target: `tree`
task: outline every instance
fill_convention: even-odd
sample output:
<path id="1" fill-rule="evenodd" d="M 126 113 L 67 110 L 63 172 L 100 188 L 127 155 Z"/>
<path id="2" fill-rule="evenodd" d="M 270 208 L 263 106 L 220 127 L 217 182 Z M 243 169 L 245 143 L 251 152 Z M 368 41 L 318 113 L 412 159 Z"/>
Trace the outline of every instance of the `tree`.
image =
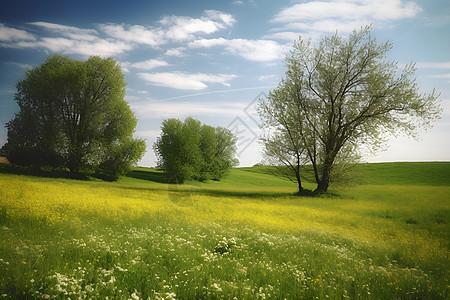
<path id="1" fill-rule="evenodd" d="M 213 166 L 212 170 L 212 179 L 219 180 L 227 171 L 233 167 L 238 165 L 240 163 L 236 157 L 237 148 L 236 143 L 237 143 L 237 139 L 228 128 L 220 127 L 215 128 L 216 142 L 216 148 Z"/>
<path id="2" fill-rule="evenodd" d="M 202 125 L 200 131 L 200 141 L 199 148 L 201 151 L 202 158 L 201 161 L 202 164 L 200 170 L 200 174 L 199 179 L 202 181 L 215 178 L 214 174 L 216 167 L 216 151 L 217 139 L 215 129 L 211 126 L 206 125 Z"/>
<path id="3" fill-rule="evenodd" d="M 181 183 L 189 179 L 202 181 L 211 179 L 218 180 L 233 166 L 237 164 L 235 157 L 236 149 L 236 139 L 229 130 L 221 127 L 215 128 L 203 124 L 199 121 L 192 118 L 188 118 L 183 122 L 177 119 L 172 118 L 163 121 L 161 128 L 161 136 L 158 138 L 153 147 L 158 158 L 158 166 L 165 170 L 166 173 L 172 182 Z"/>
<path id="4" fill-rule="evenodd" d="M 131 137 L 138 122 L 124 99 L 126 83 L 120 67 L 112 58 L 104 59 L 94 56 L 85 61 L 74 60 L 60 55 L 52 55 L 40 66 L 26 72 L 25 79 L 18 83 L 15 98 L 20 110 L 16 117 L 7 123 L 8 141 L 3 148 L 11 162 L 19 164 L 68 168 L 74 175 L 80 172 L 98 172 L 113 178 L 129 169 L 145 153 L 145 142 Z"/>
<path id="5" fill-rule="evenodd" d="M 266 101 L 259 100 L 258 108 L 262 121 L 261 127 L 265 130 L 265 136 L 261 139 L 265 149 L 265 154 L 272 159 L 275 164 L 284 165 L 294 173 L 299 185 L 299 192 L 302 191 L 299 174 L 301 167 L 307 164 L 311 165 L 317 185 L 316 192 L 326 192 L 335 173 L 344 163 L 353 161 L 358 157 L 361 145 L 367 145 L 374 151 L 386 137 L 385 133 L 395 133 L 402 132 L 414 136 L 417 126 L 429 126 L 434 119 L 439 117 L 440 110 L 435 92 L 428 94 L 420 94 L 413 78 L 415 71 L 414 64 L 407 65 L 402 71 L 398 72 L 397 64 L 386 60 L 386 54 L 392 47 L 391 43 L 378 44 L 370 34 L 370 26 L 354 32 L 346 39 L 337 34 L 323 38 L 317 46 L 299 39 L 294 45 L 290 55 L 286 57 L 285 64 L 287 69 L 285 77 L 274 90 L 270 92 Z"/>

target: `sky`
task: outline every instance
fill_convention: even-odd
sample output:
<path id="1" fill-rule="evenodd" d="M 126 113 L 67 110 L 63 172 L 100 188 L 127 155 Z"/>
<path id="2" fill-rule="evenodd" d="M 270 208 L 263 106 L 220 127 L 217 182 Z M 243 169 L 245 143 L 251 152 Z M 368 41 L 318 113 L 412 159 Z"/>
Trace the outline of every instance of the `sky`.
<path id="1" fill-rule="evenodd" d="M 256 99 L 265 97 L 283 78 L 285 71 L 283 60 L 299 37 L 317 42 L 324 36 L 336 33 L 346 35 L 372 23 L 372 35 L 381 43 L 388 41 L 394 45 L 387 58 L 397 62 L 400 68 L 411 62 L 417 63 L 416 80 L 421 93 L 430 93 L 436 88 L 443 111 L 440 119 L 427 131 L 421 129 L 417 140 L 402 135 L 390 137 L 387 150 L 364 157 L 369 162 L 394 161 L 450 161 L 450 2 L 446 0 L 365 0 L 267 1 L 259 0 L 225 1 L 221 0 L 187 1 L 112 0 L 106 1 L 16 0 L 3 2 L 0 12 L 0 147 L 7 141 L 7 131 L 4 126 L 19 110 L 14 98 L 17 82 L 23 79 L 26 69 L 36 67 L 46 60 L 48 56 L 56 53 L 83 60 L 92 55 L 112 57 L 121 64 L 128 85 L 125 99 L 138 119 L 135 136 L 147 140 L 147 152 L 139 164 L 143 166 L 156 166 L 156 158 L 152 146 L 159 134 L 161 122 L 169 117 L 184 120 L 189 115 L 208 125 L 227 127 L 238 137 L 238 157 L 241 166 L 249 166 L 261 162 L 261 148 L 257 141 L 261 132 L 258 127 L 259 118 L 256 112 Z"/>

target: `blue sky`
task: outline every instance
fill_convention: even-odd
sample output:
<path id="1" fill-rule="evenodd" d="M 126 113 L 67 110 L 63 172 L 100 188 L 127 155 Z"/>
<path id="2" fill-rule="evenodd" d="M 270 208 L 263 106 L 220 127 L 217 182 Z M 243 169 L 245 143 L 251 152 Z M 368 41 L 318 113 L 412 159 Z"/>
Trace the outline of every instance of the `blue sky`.
<path id="1" fill-rule="evenodd" d="M 122 65 L 128 84 L 126 99 L 139 120 L 135 135 L 146 139 L 148 144 L 147 154 L 139 164 L 154 167 L 156 159 L 151 146 L 159 134 L 161 120 L 172 117 L 183 119 L 190 115 L 209 125 L 228 127 L 237 135 L 241 165 L 253 165 L 261 160 L 261 149 L 257 142 L 259 132 L 254 100 L 275 87 L 284 74 L 283 59 L 299 35 L 317 42 L 323 36 L 338 32 L 344 35 L 367 24 L 373 24 L 372 34 L 381 42 L 390 41 L 395 45 L 388 58 L 398 62 L 400 67 L 415 61 L 417 69 L 416 76 L 421 92 L 429 93 L 435 88 L 440 94 L 441 104 L 444 110 L 441 118 L 428 131 L 420 130 L 419 141 L 402 136 L 390 138 L 387 150 L 374 156 L 366 156 L 368 161 L 399 161 L 450 160 L 450 26 L 450 3 L 446 0 L 384 0 L 248 1 L 118 1 L 36 1 L 18 0 L 2 4 L 0 15 L 0 147 L 6 142 L 6 130 L 3 126 L 18 110 L 14 97 L 16 83 L 23 78 L 25 70 L 39 65 L 51 54 L 57 53 L 79 59 L 84 59 L 91 55 L 112 56 Z"/>

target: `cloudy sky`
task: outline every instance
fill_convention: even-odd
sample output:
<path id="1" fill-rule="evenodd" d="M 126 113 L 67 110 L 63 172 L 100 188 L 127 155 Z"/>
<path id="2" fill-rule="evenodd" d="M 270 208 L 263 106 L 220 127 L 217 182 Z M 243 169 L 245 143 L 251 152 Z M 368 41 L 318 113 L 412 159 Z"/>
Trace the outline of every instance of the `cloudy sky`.
<path id="1" fill-rule="evenodd" d="M 6 142 L 6 130 L 3 126 L 18 110 L 14 97 L 16 83 L 23 78 L 25 70 L 39 65 L 51 54 L 57 53 L 81 60 L 93 55 L 114 58 L 121 63 L 128 85 L 126 98 L 139 120 L 135 135 L 147 139 L 148 150 L 140 165 L 155 166 L 155 160 L 152 145 L 159 133 L 161 120 L 172 117 L 183 119 L 190 115 L 209 125 L 228 127 L 237 135 L 241 165 L 253 165 L 261 160 L 260 148 L 257 142 L 258 130 L 258 117 L 255 113 L 255 98 L 262 97 L 278 84 L 284 73 L 283 59 L 299 35 L 317 42 L 323 36 L 338 32 L 344 35 L 369 24 L 373 25 L 372 34 L 381 42 L 390 41 L 395 45 L 388 58 L 398 62 L 400 67 L 415 61 L 417 69 L 416 76 L 422 93 L 429 93 L 435 88 L 441 94 L 440 99 L 444 110 L 441 119 L 427 132 L 421 131 L 418 141 L 401 136 L 390 138 L 389 150 L 367 157 L 368 161 L 401 161 L 450 160 L 450 3 L 446 0 L 371 0 L 263 1 L 253 0 L 231 1 L 178 1 L 120 0 L 98 1 L 41 1 L 19 0 L 3 3 L 0 13 L 0 147 Z"/>

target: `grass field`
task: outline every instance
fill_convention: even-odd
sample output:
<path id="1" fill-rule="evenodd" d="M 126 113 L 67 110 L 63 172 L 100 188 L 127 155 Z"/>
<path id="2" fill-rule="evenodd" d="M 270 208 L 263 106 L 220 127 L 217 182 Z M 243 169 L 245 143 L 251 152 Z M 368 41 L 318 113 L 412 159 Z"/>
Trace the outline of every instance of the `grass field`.
<path id="1" fill-rule="evenodd" d="M 0 297 L 9 298 L 80 299 L 221 299 L 393 299 L 448 299 L 450 271 L 450 163 L 398 163 L 361 165 L 357 171 L 361 184 L 338 189 L 320 198 L 293 196 L 297 185 L 270 175 L 258 167 L 233 169 L 227 178 L 219 182 L 189 183 L 182 185 L 166 184 L 162 173 L 151 169 L 137 168 L 126 177 L 112 183 L 91 180 L 81 181 L 0 173 Z"/>

